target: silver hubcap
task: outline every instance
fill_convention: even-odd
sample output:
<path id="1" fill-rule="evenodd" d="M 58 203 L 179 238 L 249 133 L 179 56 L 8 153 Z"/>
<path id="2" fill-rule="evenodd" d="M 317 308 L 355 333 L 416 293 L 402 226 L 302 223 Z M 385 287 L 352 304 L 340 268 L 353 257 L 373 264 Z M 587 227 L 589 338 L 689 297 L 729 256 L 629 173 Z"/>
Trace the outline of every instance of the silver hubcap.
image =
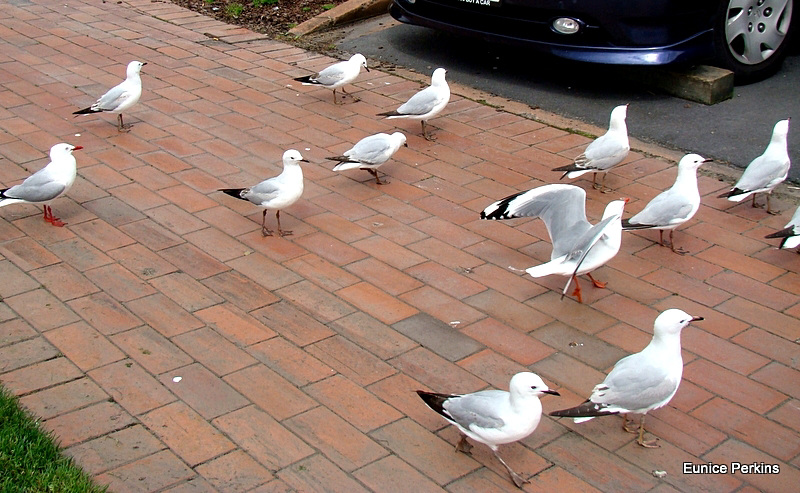
<path id="1" fill-rule="evenodd" d="M 748 65 L 755 65 L 768 59 L 783 42 L 788 31 L 792 15 L 793 0 L 730 0 L 728 5 L 727 18 L 725 29 L 726 40 L 730 54 L 739 62 Z"/>

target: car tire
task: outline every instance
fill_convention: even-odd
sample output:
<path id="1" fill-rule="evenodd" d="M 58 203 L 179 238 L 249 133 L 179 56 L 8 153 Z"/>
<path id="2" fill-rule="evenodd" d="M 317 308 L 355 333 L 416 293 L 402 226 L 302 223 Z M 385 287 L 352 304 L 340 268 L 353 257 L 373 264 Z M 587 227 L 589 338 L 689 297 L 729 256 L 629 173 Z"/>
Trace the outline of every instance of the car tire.
<path id="1" fill-rule="evenodd" d="M 746 83 L 758 81 L 772 75 L 779 69 L 789 50 L 791 39 L 798 27 L 795 21 L 798 17 L 793 5 L 795 0 L 721 0 L 715 21 L 714 32 L 714 44 L 717 62 L 721 66 L 734 72 L 736 83 Z"/>

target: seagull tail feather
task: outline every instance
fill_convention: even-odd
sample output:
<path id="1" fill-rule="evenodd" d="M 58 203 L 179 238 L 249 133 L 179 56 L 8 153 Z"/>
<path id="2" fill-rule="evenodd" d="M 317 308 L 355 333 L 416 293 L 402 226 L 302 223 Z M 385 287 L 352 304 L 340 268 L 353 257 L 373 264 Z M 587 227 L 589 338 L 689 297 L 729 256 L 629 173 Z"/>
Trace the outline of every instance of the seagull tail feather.
<path id="1" fill-rule="evenodd" d="M 401 116 L 401 113 L 400 113 L 395 110 L 392 111 L 379 113 L 378 112 L 377 116 L 390 117 L 397 116 Z"/>

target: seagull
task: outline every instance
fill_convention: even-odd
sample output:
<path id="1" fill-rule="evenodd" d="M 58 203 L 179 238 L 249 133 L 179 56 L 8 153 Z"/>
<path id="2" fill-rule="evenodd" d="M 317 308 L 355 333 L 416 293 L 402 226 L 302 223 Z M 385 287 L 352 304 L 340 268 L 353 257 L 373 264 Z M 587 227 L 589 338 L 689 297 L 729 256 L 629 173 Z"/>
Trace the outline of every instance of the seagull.
<path id="1" fill-rule="evenodd" d="M 402 145 L 407 147 L 405 135 L 399 131 L 392 134 L 380 133 L 363 138 L 350 149 L 344 152 L 342 156 L 329 157 L 325 159 L 339 161 L 332 171 L 340 171 L 357 168 L 367 171 L 374 176 L 377 184 L 381 185 L 389 182 L 381 182 L 376 170 L 391 157 Z"/>
<path id="2" fill-rule="evenodd" d="M 124 125 L 122 114 L 138 102 L 142 92 L 142 88 L 140 74 L 141 69 L 147 62 L 132 61 L 127 65 L 126 76 L 126 80 L 111 89 L 98 99 L 95 103 L 88 107 L 73 113 L 75 115 L 89 114 L 101 112 L 106 112 L 114 114 L 118 114 L 118 131 L 130 130 L 131 125 Z"/>
<path id="3" fill-rule="evenodd" d="M 553 245 L 550 262 L 529 268 L 525 272 L 536 278 L 552 274 L 557 274 L 570 277 L 562 292 L 562 299 L 574 279 L 576 286 L 572 295 L 582 302 L 581 290 L 577 279 L 578 275 L 586 274 L 597 288 L 603 288 L 607 285 L 593 278 L 591 272 L 607 262 L 616 255 L 620 247 L 622 227 L 621 218 L 627 199 L 612 201 L 606 206 L 602 220 L 593 226 L 586 220 L 585 207 L 586 192 L 581 188 L 573 185 L 559 184 L 550 184 L 509 196 L 488 206 L 481 214 L 481 219 L 493 219 L 497 220 L 521 217 L 538 217 L 544 221 Z"/>
<path id="4" fill-rule="evenodd" d="M 394 111 L 380 113 L 376 116 L 383 116 L 389 119 L 398 118 L 405 118 L 421 120 L 423 137 L 427 140 L 434 140 L 433 136 L 426 132 L 426 121 L 436 116 L 442 111 L 449 101 L 450 97 L 450 89 L 445 79 L 446 71 L 444 68 L 438 68 L 432 73 L 431 85 L 413 95 L 407 102 L 403 104 Z"/>
<path id="5" fill-rule="evenodd" d="M 623 230 L 646 229 L 659 229 L 659 242 L 663 247 L 663 230 L 670 230 L 669 237 L 671 250 L 675 253 L 684 254 L 685 250 L 675 250 L 673 235 L 675 229 L 692 218 L 700 207 L 700 196 L 697 184 L 696 172 L 699 166 L 713 160 L 704 158 L 696 154 L 688 154 L 679 161 L 677 178 L 671 188 L 659 194 L 648 203 L 643 210 L 629 219 L 622 221 Z"/>
<path id="6" fill-rule="evenodd" d="M 776 122 L 770 142 L 763 154 L 751 161 L 738 181 L 731 190 L 720 195 L 719 198 L 726 198 L 731 201 L 739 202 L 752 194 L 752 206 L 757 207 L 755 200 L 755 193 L 763 192 L 767 193 L 766 204 L 768 214 L 776 214 L 780 211 L 772 211 L 770 207 L 770 196 L 774 188 L 786 179 L 791 165 L 790 159 L 788 154 L 787 137 L 789 129 L 790 118 Z"/>
<path id="7" fill-rule="evenodd" d="M 606 133 L 596 139 L 585 149 L 584 153 L 576 157 L 573 164 L 552 169 L 555 171 L 565 171 L 561 177 L 576 178 L 588 172 L 593 172 L 593 188 L 599 188 L 604 194 L 612 190 L 604 188 L 605 173 L 625 159 L 630 149 L 626 124 L 627 104 L 615 107 L 612 111 L 610 117 L 609 129 Z M 602 184 L 598 187 L 596 183 L 596 177 L 598 173 L 603 173 Z"/>
<path id="8" fill-rule="evenodd" d="M 705 319 L 702 317 L 692 316 L 679 309 L 668 309 L 661 313 L 654 322 L 654 334 L 650 344 L 640 352 L 630 355 L 618 361 L 602 383 L 595 386 L 589 399 L 582 404 L 573 408 L 551 412 L 550 416 L 571 417 L 577 423 L 587 421 L 595 417 L 623 413 L 641 414 L 637 443 L 642 446 L 649 448 L 657 447 L 656 440 L 648 442 L 644 441 L 644 423 L 646 412 L 665 406 L 677 392 L 681 380 L 683 368 L 680 337 L 682 329 L 692 322 Z M 626 415 L 623 428 L 631 434 L 638 431 L 629 427 L 629 421 Z"/>
<path id="9" fill-rule="evenodd" d="M 545 394 L 560 396 L 557 391 L 550 390 L 538 375 L 528 372 L 519 372 L 511 378 L 508 391 L 490 389 L 468 394 L 442 394 L 418 390 L 416 391 L 428 407 L 439 414 L 460 430 L 461 436 L 455 450 L 469 454 L 472 447 L 467 441 L 467 437 L 488 446 L 496 457 L 506 469 L 515 485 L 520 488 L 525 483 L 531 482 L 514 472 L 498 454 L 499 445 L 510 443 L 521 440 L 530 435 L 537 427 L 541 418 L 542 408 L 539 397 Z"/>
<path id="10" fill-rule="evenodd" d="M 362 66 L 369 73 L 367 65 L 366 58 L 361 54 L 356 53 L 349 60 L 336 63 L 324 69 L 319 73 L 312 75 L 295 78 L 294 80 L 300 82 L 304 85 L 319 85 L 333 90 L 333 94 L 334 104 L 343 104 L 337 102 L 336 95 L 336 89 L 341 87 L 344 94 L 349 94 L 344 90 L 343 86 L 351 83 L 358 77 Z M 360 100 L 353 95 L 354 101 Z"/>
<path id="11" fill-rule="evenodd" d="M 765 236 L 765 238 L 782 238 L 779 248 L 782 249 L 791 249 L 800 246 L 800 206 L 799 206 L 790 220 L 786 225 L 784 229 Z"/>
<path id="12" fill-rule="evenodd" d="M 280 220 L 280 210 L 292 205 L 300 198 L 303 192 L 303 174 L 299 162 L 308 162 L 297 150 L 289 149 L 283 155 L 283 170 L 280 175 L 263 181 L 255 186 L 246 188 L 219 189 L 224 193 L 233 197 L 250 202 L 264 209 L 262 216 L 262 237 L 270 236 L 273 232 L 265 226 L 267 209 L 275 209 L 278 231 L 280 236 L 290 235 L 293 231 L 285 231 L 281 229 Z"/>
<path id="13" fill-rule="evenodd" d="M 75 146 L 65 143 L 60 143 L 51 147 L 49 164 L 26 179 L 22 183 L 6 189 L 0 190 L 0 207 L 16 203 L 42 204 L 44 220 L 57 227 L 62 227 L 66 224 L 53 215 L 50 203 L 67 192 L 73 184 L 76 177 L 76 160 L 71 152 L 84 148 L 80 146 Z"/>

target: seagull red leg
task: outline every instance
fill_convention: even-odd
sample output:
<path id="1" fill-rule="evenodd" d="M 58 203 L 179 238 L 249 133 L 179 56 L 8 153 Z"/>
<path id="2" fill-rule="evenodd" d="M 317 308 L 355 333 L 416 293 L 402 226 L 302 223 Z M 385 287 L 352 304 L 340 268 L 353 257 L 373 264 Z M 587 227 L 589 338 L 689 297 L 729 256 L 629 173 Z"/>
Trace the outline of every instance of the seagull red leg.
<path id="1" fill-rule="evenodd" d="M 262 215 L 262 237 L 270 236 L 272 235 L 272 231 L 266 227 L 265 220 L 266 222 L 266 214 L 267 210 L 265 209 L 264 208 Z"/>
<path id="2" fill-rule="evenodd" d="M 592 282 L 595 287 L 600 288 L 605 288 L 607 284 L 606 282 L 602 282 L 595 279 L 592 277 L 591 273 L 587 273 L 587 275 Z"/>
<path id="3" fill-rule="evenodd" d="M 579 303 L 582 303 L 581 289 L 580 286 L 577 276 L 573 275 L 573 280 L 575 283 L 575 288 L 573 292 L 572 291 L 572 296 L 575 296 Z"/>
<path id="4" fill-rule="evenodd" d="M 278 228 L 279 235 L 282 236 L 291 235 L 294 233 L 291 230 L 287 231 L 282 230 L 280 224 L 280 215 L 279 217 L 280 210 L 276 210 L 276 216 Z"/>

